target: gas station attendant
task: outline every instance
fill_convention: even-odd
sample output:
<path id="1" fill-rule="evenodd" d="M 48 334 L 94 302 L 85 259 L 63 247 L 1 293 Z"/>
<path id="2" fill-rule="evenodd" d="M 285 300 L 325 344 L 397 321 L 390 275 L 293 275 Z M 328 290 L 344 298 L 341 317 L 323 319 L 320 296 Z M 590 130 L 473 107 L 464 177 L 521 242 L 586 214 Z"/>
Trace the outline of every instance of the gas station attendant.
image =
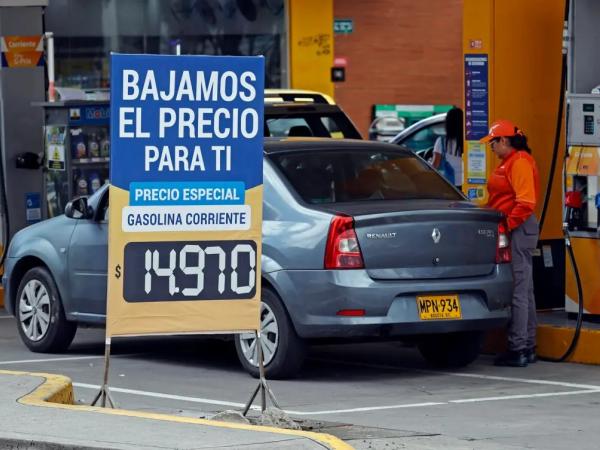
<path id="1" fill-rule="evenodd" d="M 510 233 L 513 269 L 514 287 L 511 308 L 512 313 L 508 328 L 508 351 L 497 358 L 494 364 L 504 366 L 523 367 L 535 362 L 536 328 L 537 324 L 532 272 L 532 254 L 537 244 L 539 231 L 538 223 L 534 213 L 539 193 L 539 177 L 536 163 L 527 144 L 527 139 L 521 130 L 508 120 L 498 120 L 492 124 L 488 135 L 481 139 L 481 143 L 489 143 L 491 149 L 502 161 L 490 176 L 487 186 L 489 197 L 487 206 L 502 212 L 505 216 L 505 225 Z"/>

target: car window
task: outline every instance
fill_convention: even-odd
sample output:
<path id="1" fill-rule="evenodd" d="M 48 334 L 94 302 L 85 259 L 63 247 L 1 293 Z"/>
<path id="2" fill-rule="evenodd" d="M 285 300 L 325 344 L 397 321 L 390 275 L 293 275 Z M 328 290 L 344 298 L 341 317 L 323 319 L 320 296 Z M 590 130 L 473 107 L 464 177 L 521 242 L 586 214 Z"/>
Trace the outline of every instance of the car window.
<path id="1" fill-rule="evenodd" d="M 401 144 L 409 148 L 415 152 L 433 149 L 435 142 L 439 136 L 445 136 L 445 129 L 443 124 L 438 123 L 427 126 L 410 135 L 403 140 L 397 143 Z"/>
<path id="2" fill-rule="evenodd" d="M 377 201 L 411 199 L 437 199 L 462 200 L 461 195 L 434 170 L 414 154 L 377 149 L 369 150 L 353 150 L 341 149 L 333 151 L 326 150 L 273 154 L 269 156 L 303 200 L 310 204 L 320 204 L 362 201 Z"/>
<path id="3" fill-rule="evenodd" d="M 290 130 L 294 131 L 295 130 L 307 130 L 307 136 L 313 136 L 312 132 L 307 122 L 304 118 L 285 118 L 267 119 L 267 125 L 270 137 L 288 137 Z"/>
<path id="4" fill-rule="evenodd" d="M 288 115 L 267 115 L 265 123 L 265 136 L 270 137 L 311 137 L 344 138 L 361 138 L 352 124 L 343 113 L 325 113 L 306 111 L 296 111 Z"/>
<path id="5" fill-rule="evenodd" d="M 329 133 L 332 138 L 343 138 L 345 137 L 342 131 L 338 125 L 333 118 L 329 117 L 321 117 L 321 120 L 323 124 Z"/>

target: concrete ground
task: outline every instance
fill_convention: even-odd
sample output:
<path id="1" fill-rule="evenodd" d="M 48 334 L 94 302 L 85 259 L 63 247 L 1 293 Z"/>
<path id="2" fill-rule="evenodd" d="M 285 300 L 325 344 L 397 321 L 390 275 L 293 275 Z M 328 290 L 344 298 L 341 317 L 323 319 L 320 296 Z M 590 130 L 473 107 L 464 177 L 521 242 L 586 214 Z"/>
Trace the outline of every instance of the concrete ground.
<path id="1" fill-rule="evenodd" d="M 490 356 L 483 356 L 470 367 L 456 371 L 434 371 L 424 363 L 416 350 L 396 343 L 314 347 L 305 367 L 297 379 L 269 382 L 281 406 L 307 429 L 322 431 L 339 437 L 357 449 L 434 448 L 467 449 L 498 449 L 523 448 L 562 449 L 567 448 L 596 449 L 600 438 L 597 422 L 600 415 L 600 367 L 575 364 L 559 364 L 540 362 L 523 369 L 494 367 Z M 225 409 L 240 409 L 257 383 L 240 368 L 232 344 L 204 338 L 175 337 L 171 338 L 133 338 L 114 341 L 109 385 L 120 408 L 172 414 L 182 417 L 207 417 Z M 79 331 L 69 353 L 61 355 L 31 354 L 20 342 L 13 320 L 0 317 L 0 369 L 60 373 L 70 377 L 74 383 L 76 400 L 89 404 L 100 385 L 103 371 L 103 330 L 85 329 Z"/>
<path id="2" fill-rule="evenodd" d="M 312 449 L 329 448 L 333 450 L 344 450 L 351 448 L 338 439 L 323 434 L 246 425 L 144 413 L 123 410 L 73 405 L 71 383 L 66 377 L 51 375 L 37 375 L 19 372 L 0 371 L 0 414 L 4 420 L 0 432 L 0 447 L 4 449 L 84 450 L 101 449 L 107 450 L 160 449 L 176 448 L 181 450 L 233 448 L 238 449 Z"/>

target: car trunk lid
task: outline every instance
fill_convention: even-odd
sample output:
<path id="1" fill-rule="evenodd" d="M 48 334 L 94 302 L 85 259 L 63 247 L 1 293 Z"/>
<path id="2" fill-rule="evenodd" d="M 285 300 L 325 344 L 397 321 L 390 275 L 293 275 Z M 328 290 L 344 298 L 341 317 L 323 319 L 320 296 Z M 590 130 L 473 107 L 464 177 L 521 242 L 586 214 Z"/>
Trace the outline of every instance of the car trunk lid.
<path id="1" fill-rule="evenodd" d="M 372 278 L 386 280 L 472 277 L 490 274 L 496 265 L 496 255 L 500 214 L 492 210 L 478 208 L 469 203 L 438 200 L 410 200 L 398 202 L 360 202 L 335 205 L 331 213 L 353 216 L 355 229 L 366 270 Z"/>

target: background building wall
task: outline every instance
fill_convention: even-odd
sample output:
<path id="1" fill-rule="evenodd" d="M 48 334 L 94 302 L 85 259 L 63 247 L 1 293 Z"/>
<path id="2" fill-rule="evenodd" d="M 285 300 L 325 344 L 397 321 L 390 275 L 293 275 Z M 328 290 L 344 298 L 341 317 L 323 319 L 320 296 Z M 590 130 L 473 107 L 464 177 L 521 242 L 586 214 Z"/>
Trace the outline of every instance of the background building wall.
<path id="1" fill-rule="evenodd" d="M 366 8 L 363 0 L 335 0 L 334 5 L 334 18 L 339 19 L 352 19 L 354 23 L 354 32 L 348 35 L 336 34 L 334 42 L 334 56 L 347 58 L 346 81 L 335 84 L 335 99 L 350 116 L 363 135 L 367 138 L 373 104 L 462 104 L 462 10 L 463 0 L 371 0 Z"/>

